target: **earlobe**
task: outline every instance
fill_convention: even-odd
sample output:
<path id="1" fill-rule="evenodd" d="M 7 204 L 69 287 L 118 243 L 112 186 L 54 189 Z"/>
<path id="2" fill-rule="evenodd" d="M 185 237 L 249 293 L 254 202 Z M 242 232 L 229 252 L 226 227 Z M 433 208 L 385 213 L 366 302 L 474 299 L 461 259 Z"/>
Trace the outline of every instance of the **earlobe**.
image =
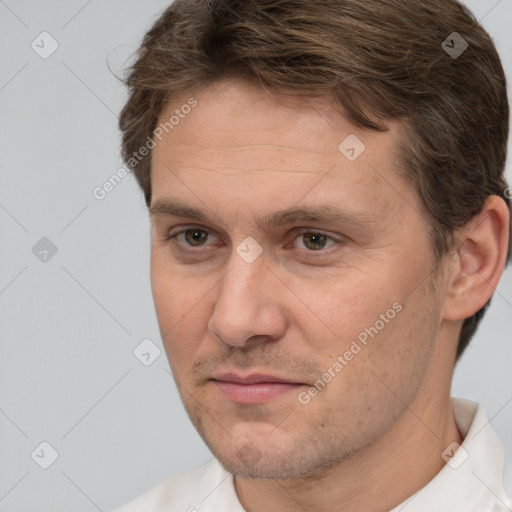
<path id="1" fill-rule="evenodd" d="M 455 321 L 468 318 L 481 309 L 493 294 L 504 269 L 508 246 L 509 234 L 509 209 L 504 200 L 497 196 L 490 196 L 485 203 L 480 213 L 476 215 L 472 220 L 457 233 L 458 247 L 454 252 L 451 264 L 451 274 L 447 287 L 444 311 L 444 319 Z"/>

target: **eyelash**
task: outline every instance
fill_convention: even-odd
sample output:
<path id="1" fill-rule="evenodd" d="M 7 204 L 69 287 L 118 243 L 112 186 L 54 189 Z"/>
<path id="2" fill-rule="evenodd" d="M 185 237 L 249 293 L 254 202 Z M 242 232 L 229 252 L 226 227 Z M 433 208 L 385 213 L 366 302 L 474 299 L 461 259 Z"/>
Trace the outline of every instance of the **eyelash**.
<path id="1" fill-rule="evenodd" d="M 314 258 L 316 253 L 319 256 L 324 255 L 336 245 L 342 244 L 343 240 L 334 237 L 320 230 L 316 230 L 309 228 L 297 228 L 294 232 L 294 237 L 291 242 L 292 243 L 303 234 L 315 234 L 323 236 L 328 240 L 334 242 L 334 244 L 326 248 L 315 250 L 311 250 L 294 247 L 294 248 L 309 252 Z M 174 243 L 178 245 L 183 245 L 175 240 L 180 235 L 190 231 L 196 230 L 212 235 L 208 230 L 198 226 L 187 226 L 176 232 L 168 235 L 164 237 L 164 241 Z M 187 249 L 182 249 L 185 251 L 196 252 L 194 247 L 187 245 Z M 200 249 L 205 246 L 198 246 L 197 249 Z"/>

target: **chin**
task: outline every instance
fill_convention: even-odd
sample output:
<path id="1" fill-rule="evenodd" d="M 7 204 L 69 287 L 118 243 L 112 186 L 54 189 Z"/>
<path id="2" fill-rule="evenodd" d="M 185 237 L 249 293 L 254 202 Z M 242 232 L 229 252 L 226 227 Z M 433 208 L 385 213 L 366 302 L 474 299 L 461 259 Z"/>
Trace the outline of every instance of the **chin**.
<path id="1" fill-rule="evenodd" d="M 312 476 L 350 456 L 348 452 L 334 457 L 332 455 L 332 450 L 330 456 L 317 450 L 312 446 L 304 447 L 303 442 L 300 449 L 295 445 L 288 449 L 284 446 L 279 444 L 273 445 L 267 442 L 261 449 L 247 439 L 242 442 L 232 443 L 220 447 L 215 444 L 207 443 L 210 449 L 217 459 L 226 470 L 238 477 L 279 480 L 307 478 Z"/>
<path id="2" fill-rule="evenodd" d="M 242 452 L 249 451 L 244 447 L 236 453 L 232 454 L 221 453 L 215 454 L 222 466 L 229 472 L 239 477 L 246 478 L 269 479 L 285 479 L 298 478 L 309 473 L 305 468 L 301 467 L 286 458 L 283 454 L 260 454 L 253 460 Z"/>

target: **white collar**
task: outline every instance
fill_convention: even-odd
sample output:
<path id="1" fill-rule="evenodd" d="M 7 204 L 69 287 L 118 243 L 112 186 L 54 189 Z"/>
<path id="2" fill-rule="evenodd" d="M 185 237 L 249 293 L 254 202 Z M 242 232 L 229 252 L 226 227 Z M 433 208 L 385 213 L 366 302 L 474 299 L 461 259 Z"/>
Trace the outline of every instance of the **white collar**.
<path id="1" fill-rule="evenodd" d="M 512 510 L 512 504 L 506 495 L 503 485 L 503 476 L 504 462 L 503 447 L 490 425 L 482 406 L 474 402 L 462 399 L 452 398 L 452 403 L 456 424 L 464 440 L 451 459 L 428 484 L 390 512 L 430 512 L 434 511 L 467 512 L 498 512 Z"/>

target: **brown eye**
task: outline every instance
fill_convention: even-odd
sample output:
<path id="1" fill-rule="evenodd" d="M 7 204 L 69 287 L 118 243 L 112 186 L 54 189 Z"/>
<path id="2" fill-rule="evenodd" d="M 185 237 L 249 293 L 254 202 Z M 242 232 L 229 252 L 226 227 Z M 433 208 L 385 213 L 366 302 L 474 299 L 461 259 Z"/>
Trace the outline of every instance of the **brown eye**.
<path id="1" fill-rule="evenodd" d="M 327 237 L 319 233 L 306 233 L 302 235 L 304 241 L 304 245 L 309 249 L 314 250 L 322 249 L 326 246 Z"/>
<path id="2" fill-rule="evenodd" d="M 186 251 L 187 249 L 190 251 L 194 248 L 199 248 L 222 245 L 221 242 L 217 236 L 211 233 L 207 229 L 203 229 L 193 226 L 184 227 L 180 230 L 172 230 L 165 236 L 164 240 L 181 249 Z"/>
<path id="3" fill-rule="evenodd" d="M 190 229 L 183 232 L 186 240 L 189 245 L 194 247 L 201 246 L 206 241 L 208 237 L 208 233 L 206 231 L 195 229 Z"/>
<path id="4" fill-rule="evenodd" d="M 324 249 L 337 244 L 337 241 L 330 236 L 327 235 L 320 232 L 306 231 L 301 232 L 294 241 L 295 247 L 305 249 L 310 252 L 317 251 Z"/>

